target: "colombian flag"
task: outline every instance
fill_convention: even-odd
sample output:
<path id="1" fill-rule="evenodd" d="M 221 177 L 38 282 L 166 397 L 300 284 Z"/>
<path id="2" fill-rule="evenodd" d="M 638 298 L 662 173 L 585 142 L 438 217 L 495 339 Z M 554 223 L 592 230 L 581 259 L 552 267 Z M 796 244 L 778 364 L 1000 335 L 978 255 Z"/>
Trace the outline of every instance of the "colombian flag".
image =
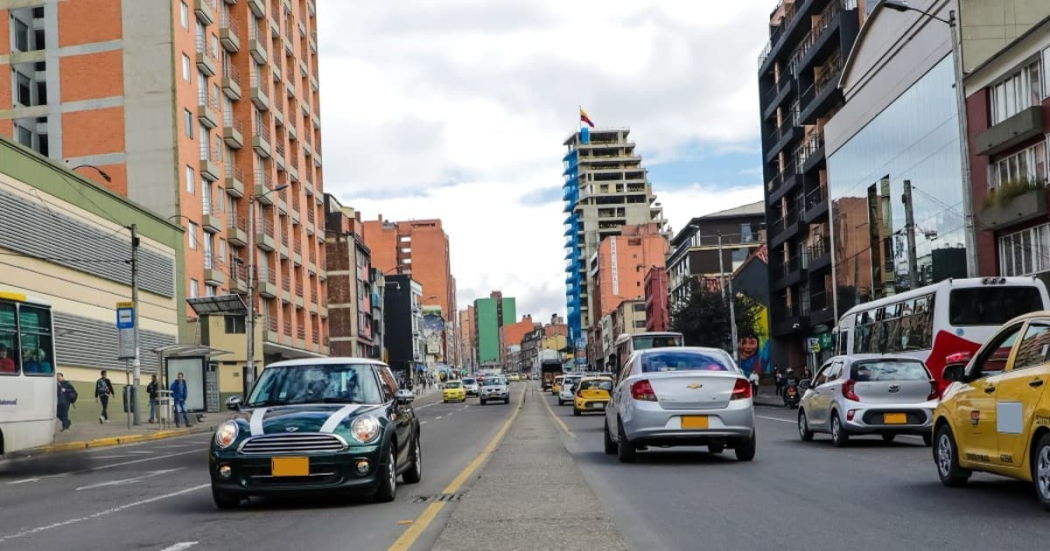
<path id="1" fill-rule="evenodd" d="M 586 112 L 580 106 L 579 110 L 581 122 L 585 123 L 594 129 L 594 124 L 591 120 Z"/>

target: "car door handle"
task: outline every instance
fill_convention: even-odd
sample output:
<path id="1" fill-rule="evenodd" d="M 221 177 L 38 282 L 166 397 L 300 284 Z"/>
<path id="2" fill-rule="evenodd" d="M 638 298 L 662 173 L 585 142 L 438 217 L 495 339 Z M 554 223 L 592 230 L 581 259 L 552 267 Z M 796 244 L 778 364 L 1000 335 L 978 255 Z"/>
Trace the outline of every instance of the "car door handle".
<path id="1" fill-rule="evenodd" d="M 987 386 L 984 388 L 984 392 L 989 394 L 994 392 L 996 388 L 995 386 Z"/>
<path id="2" fill-rule="evenodd" d="M 1034 387 L 1039 387 L 1043 385 L 1044 383 L 1045 382 L 1041 379 L 1035 379 L 1029 382 L 1029 386 Z"/>

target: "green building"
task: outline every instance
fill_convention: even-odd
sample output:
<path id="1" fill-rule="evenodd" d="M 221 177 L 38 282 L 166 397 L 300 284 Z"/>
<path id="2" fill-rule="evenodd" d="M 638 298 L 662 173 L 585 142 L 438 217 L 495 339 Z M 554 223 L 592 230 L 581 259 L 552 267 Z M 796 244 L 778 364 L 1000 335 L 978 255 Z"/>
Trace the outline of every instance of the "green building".
<path id="1" fill-rule="evenodd" d="M 477 360 L 479 366 L 498 364 L 500 360 L 500 328 L 506 325 L 513 324 L 516 320 L 516 306 L 515 299 L 511 297 L 503 297 L 501 292 L 495 291 L 488 298 L 478 299 L 474 301 L 475 313 L 475 323 L 474 332 L 478 355 Z"/>

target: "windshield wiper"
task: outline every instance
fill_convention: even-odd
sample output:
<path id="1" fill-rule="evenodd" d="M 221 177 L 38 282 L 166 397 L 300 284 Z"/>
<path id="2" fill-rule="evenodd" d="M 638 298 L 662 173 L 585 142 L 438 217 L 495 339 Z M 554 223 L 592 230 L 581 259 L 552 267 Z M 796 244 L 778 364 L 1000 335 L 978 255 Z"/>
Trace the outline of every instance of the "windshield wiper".
<path id="1" fill-rule="evenodd" d="M 323 403 L 330 403 L 353 404 L 362 404 L 366 403 L 360 400 L 344 398 L 332 398 L 322 398 L 321 401 Z"/>
<path id="2" fill-rule="evenodd" d="M 247 403 L 244 407 L 252 408 L 261 407 L 267 407 L 279 405 L 284 405 L 288 404 L 288 400 L 267 400 L 260 402 L 253 402 Z"/>

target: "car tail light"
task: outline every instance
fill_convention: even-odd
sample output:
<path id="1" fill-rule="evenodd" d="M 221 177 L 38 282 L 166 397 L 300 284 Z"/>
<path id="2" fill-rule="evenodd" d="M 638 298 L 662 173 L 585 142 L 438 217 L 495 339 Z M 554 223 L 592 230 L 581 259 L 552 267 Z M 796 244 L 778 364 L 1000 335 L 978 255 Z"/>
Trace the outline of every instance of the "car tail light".
<path id="1" fill-rule="evenodd" d="M 578 389 L 575 394 L 576 397 L 583 398 L 583 391 L 582 389 Z"/>
<path id="2" fill-rule="evenodd" d="M 749 381 L 742 379 L 737 379 L 731 395 L 731 400 L 752 398 L 752 386 Z"/>
<path id="3" fill-rule="evenodd" d="M 934 400 L 939 398 L 940 394 L 939 385 L 934 379 L 930 381 L 931 386 L 931 390 L 926 400 Z"/>
<path id="4" fill-rule="evenodd" d="M 644 379 L 634 382 L 631 386 L 631 395 L 633 399 L 643 401 L 657 401 L 657 397 L 649 381 Z"/>
<path id="5" fill-rule="evenodd" d="M 858 397 L 855 392 L 855 386 L 856 382 L 851 379 L 847 379 L 844 383 L 842 387 L 843 396 L 848 399 L 854 401 L 860 401 Z"/>
<path id="6" fill-rule="evenodd" d="M 851 409 L 847 411 L 847 420 L 852 422 L 854 418 L 857 410 L 853 409 Z"/>

